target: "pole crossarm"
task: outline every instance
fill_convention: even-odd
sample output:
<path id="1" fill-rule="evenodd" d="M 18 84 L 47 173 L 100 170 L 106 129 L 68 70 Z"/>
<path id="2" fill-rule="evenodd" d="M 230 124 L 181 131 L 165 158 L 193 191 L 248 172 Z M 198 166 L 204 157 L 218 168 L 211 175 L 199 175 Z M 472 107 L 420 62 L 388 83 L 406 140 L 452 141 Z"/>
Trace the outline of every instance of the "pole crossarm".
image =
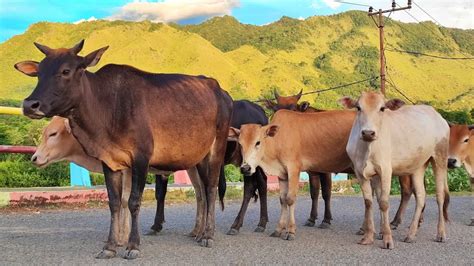
<path id="1" fill-rule="evenodd" d="M 14 153 L 31 154 L 35 153 L 36 149 L 36 147 L 34 146 L 18 146 L 4 145 L 0 145 L 0 153 Z"/>

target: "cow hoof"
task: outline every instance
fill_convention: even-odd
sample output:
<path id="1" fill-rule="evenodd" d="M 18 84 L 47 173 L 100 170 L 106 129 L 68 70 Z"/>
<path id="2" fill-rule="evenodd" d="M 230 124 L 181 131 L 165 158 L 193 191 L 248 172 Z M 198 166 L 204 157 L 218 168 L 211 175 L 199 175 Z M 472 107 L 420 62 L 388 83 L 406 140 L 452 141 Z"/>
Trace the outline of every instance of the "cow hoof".
<path id="1" fill-rule="evenodd" d="M 282 238 L 282 239 L 290 241 L 295 240 L 295 234 L 293 233 L 286 233 Z"/>
<path id="2" fill-rule="evenodd" d="M 318 227 L 318 228 L 323 229 L 329 229 L 330 227 L 330 223 L 325 222 L 323 221 Z"/>
<path id="3" fill-rule="evenodd" d="M 126 253 L 125 253 L 123 258 L 130 260 L 138 258 L 139 256 L 140 251 L 136 249 L 130 249 L 132 250 L 127 250 Z"/>
<path id="4" fill-rule="evenodd" d="M 275 231 L 269 236 L 272 237 L 280 237 L 281 236 L 281 232 Z"/>
<path id="5" fill-rule="evenodd" d="M 98 259 L 108 259 L 112 258 L 116 256 L 116 251 L 106 250 L 105 249 L 103 250 L 98 254 L 97 254 L 95 258 Z"/>
<path id="6" fill-rule="evenodd" d="M 144 234 L 144 235 L 151 236 L 157 235 L 159 232 L 160 231 L 156 231 L 152 229 L 151 229 Z"/>
<path id="7" fill-rule="evenodd" d="M 309 219 L 305 222 L 304 226 L 313 227 L 315 226 L 315 221 L 309 220 Z"/>
<path id="8" fill-rule="evenodd" d="M 471 223 L 467 226 L 474 226 L 474 219 L 471 219 Z"/>
<path id="9" fill-rule="evenodd" d="M 436 241 L 437 242 L 442 243 L 446 242 L 446 237 L 444 236 L 437 236 Z"/>
<path id="10" fill-rule="evenodd" d="M 198 235 L 193 231 L 184 235 L 186 236 L 194 238 Z"/>
<path id="11" fill-rule="evenodd" d="M 392 250 L 394 248 L 394 244 L 393 240 L 389 239 L 391 240 L 385 241 L 384 239 L 383 243 L 384 241 L 383 245 L 383 249 L 387 249 Z"/>
<path id="12" fill-rule="evenodd" d="M 239 234 L 239 230 L 235 229 L 236 228 L 232 228 L 225 234 L 230 235 L 235 235 Z"/>
<path id="13" fill-rule="evenodd" d="M 364 238 L 359 241 L 358 244 L 363 245 L 372 245 L 374 242 L 374 240 L 369 238 L 364 237 Z"/>
<path id="14" fill-rule="evenodd" d="M 213 244 L 213 240 L 211 239 L 201 239 L 200 244 L 203 247 L 212 248 Z"/>
<path id="15" fill-rule="evenodd" d="M 261 233 L 265 231 L 265 227 L 261 226 L 257 226 L 254 231 L 255 232 Z"/>
<path id="16" fill-rule="evenodd" d="M 407 236 L 404 240 L 405 243 L 415 243 L 415 238 L 413 237 Z"/>
<path id="17" fill-rule="evenodd" d="M 356 233 L 356 235 L 364 235 L 365 233 L 365 232 L 361 227 Z"/>
<path id="18" fill-rule="evenodd" d="M 375 234 L 375 238 L 378 240 L 383 240 L 383 235 L 381 232 L 377 234 Z"/>

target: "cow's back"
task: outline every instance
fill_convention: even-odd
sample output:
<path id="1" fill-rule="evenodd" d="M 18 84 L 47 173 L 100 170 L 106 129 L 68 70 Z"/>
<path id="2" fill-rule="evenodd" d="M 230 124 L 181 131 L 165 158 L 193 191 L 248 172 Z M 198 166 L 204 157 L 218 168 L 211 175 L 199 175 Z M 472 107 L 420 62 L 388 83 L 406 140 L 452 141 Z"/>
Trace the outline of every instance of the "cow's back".
<path id="1" fill-rule="evenodd" d="M 281 161 L 290 161 L 301 162 L 302 170 L 322 172 L 337 172 L 347 169 L 350 165 L 350 160 L 345 150 L 350 132 L 355 116 L 355 112 L 351 111 L 342 110 L 311 113 L 303 113 L 284 110 L 276 112 L 270 124 L 279 126 L 277 133 L 272 141 L 276 153 Z"/>

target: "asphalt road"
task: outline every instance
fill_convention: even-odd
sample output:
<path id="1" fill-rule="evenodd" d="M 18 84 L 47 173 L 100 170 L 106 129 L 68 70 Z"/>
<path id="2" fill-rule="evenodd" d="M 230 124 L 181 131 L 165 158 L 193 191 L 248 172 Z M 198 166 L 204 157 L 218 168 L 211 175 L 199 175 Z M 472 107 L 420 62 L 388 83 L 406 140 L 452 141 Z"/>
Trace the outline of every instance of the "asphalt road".
<path id="1" fill-rule="evenodd" d="M 259 204 L 251 204 L 243 227 L 238 236 L 228 236 L 224 234 L 231 225 L 240 205 L 238 201 L 228 202 L 225 212 L 217 211 L 217 232 L 213 248 L 204 248 L 183 234 L 191 230 L 194 224 L 195 209 L 193 204 L 166 205 L 166 217 L 165 229 L 158 236 L 142 236 L 141 255 L 136 261 L 127 261 L 119 257 L 108 260 L 98 260 L 93 257 L 100 251 L 107 236 L 109 221 L 109 209 L 63 210 L 42 211 L 38 214 L 20 213 L 0 214 L 0 245 L 1 249 L 0 264 L 4 265 L 21 264 L 66 264 L 70 265 L 85 264 L 123 264 L 127 263 L 154 264 L 334 264 L 382 264 L 386 265 L 403 264 L 434 264 L 455 265 L 474 264 L 474 228 L 466 225 L 474 215 L 474 197 L 452 197 L 450 212 L 451 221 L 448 225 L 448 239 L 446 243 L 434 242 L 436 231 L 436 200 L 432 197 L 428 198 L 424 223 L 418 233 L 416 243 L 409 244 L 401 242 L 408 230 L 408 219 L 394 232 L 395 250 L 381 250 L 381 241 L 377 240 L 373 246 L 363 246 L 356 244 L 360 237 L 355 234 L 363 219 L 363 199 L 357 196 L 334 196 L 333 201 L 333 217 L 332 228 L 326 229 L 302 226 L 308 215 L 310 204 L 310 197 L 299 197 L 296 209 L 297 228 L 296 240 L 290 241 L 268 237 L 275 227 L 280 207 L 278 198 L 272 196 L 269 201 L 270 222 L 265 233 L 254 233 L 253 230 L 258 222 Z M 146 231 L 152 223 L 154 212 L 153 204 L 142 208 L 140 223 L 142 232 Z M 393 216 L 398 205 L 398 197 L 391 197 L 391 215 Z M 415 202 L 411 200 L 406 217 L 411 218 Z M 374 221 L 378 224 L 378 210 Z M 323 206 L 320 200 L 320 211 Z"/>

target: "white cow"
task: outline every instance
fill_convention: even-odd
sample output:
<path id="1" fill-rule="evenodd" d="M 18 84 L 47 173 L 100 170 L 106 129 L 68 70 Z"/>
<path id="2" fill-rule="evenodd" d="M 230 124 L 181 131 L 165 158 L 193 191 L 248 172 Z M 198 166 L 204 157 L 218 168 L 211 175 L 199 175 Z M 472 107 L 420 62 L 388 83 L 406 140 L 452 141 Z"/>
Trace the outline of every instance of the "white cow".
<path id="1" fill-rule="evenodd" d="M 444 242 L 446 238 L 445 225 L 445 218 L 443 214 L 443 207 L 447 190 L 447 167 L 449 136 L 449 127 L 447 123 L 432 107 L 423 105 L 405 106 L 402 100 L 395 99 L 386 101 L 382 94 L 373 92 L 364 92 L 358 100 L 354 100 L 348 97 L 344 97 L 339 101 L 347 108 L 357 108 L 358 113 L 354 122 L 346 149 L 353 163 L 355 172 L 360 182 L 365 202 L 364 236 L 359 243 L 365 245 L 372 244 L 374 240 L 374 227 L 372 205 L 372 192 L 371 181 L 375 190 L 381 213 L 381 229 L 383 236 L 383 248 L 392 249 L 394 246 L 388 217 L 390 185 L 392 175 L 412 175 L 412 180 L 416 197 L 416 210 L 405 243 L 414 241 L 420 216 L 425 202 L 424 172 L 430 162 L 435 173 L 436 193 L 439 212 L 437 242 Z"/>

